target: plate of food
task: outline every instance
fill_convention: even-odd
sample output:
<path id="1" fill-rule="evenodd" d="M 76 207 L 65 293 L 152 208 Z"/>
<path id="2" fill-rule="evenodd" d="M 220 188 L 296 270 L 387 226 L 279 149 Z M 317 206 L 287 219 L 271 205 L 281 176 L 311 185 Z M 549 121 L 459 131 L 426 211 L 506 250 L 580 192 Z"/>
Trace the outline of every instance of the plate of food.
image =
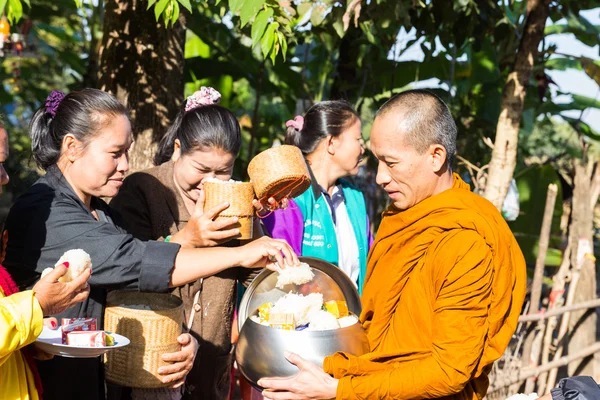
<path id="1" fill-rule="evenodd" d="M 69 332 L 67 336 L 67 341 L 64 340 L 62 326 L 55 330 L 44 327 L 41 334 L 36 341 L 36 346 L 47 353 L 58 356 L 74 358 L 91 358 L 99 356 L 111 350 L 126 346 L 130 343 L 129 339 L 119 334 L 103 331 L 77 331 Z"/>

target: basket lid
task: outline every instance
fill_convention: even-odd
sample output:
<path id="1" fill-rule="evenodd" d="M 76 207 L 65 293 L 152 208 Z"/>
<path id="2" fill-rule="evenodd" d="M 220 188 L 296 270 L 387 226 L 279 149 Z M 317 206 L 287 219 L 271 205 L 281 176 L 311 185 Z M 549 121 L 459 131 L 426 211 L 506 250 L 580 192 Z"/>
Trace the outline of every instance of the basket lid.
<path id="1" fill-rule="evenodd" d="M 278 274 L 266 269 L 259 273 L 246 290 L 242 298 L 238 312 L 238 327 L 240 331 L 246 319 L 257 311 L 259 306 L 268 302 L 274 302 L 290 292 L 306 295 L 317 292 L 323 294 L 324 301 L 334 300 L 339 301 L 346 301 L 349 311 L 359 316 L 362 309 L 359 295 L 355 286 L 347 275 L 335 265 L 318 258 L 300 256 L 300 261 L 309 264 L 315 277 L 309 282 L 301 285 L 289 284 L 280 289 L 275 286 L 277 281 Z"/>

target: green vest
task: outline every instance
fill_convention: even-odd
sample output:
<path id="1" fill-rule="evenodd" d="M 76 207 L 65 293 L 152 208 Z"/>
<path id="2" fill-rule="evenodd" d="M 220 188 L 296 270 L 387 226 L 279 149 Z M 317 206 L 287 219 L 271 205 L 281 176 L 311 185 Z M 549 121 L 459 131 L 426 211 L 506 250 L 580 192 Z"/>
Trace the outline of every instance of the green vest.
<path id="1" fill-rule="evenodd" d="M 294 199 L 303 214 L 304 226 L 302 245 L 302 255 L 320 258 L 338 266 L 338 249 L 337 238 L 332 218 L 326 200 L 317 187 L 313 186 Z M 368 251 L 368 239 L 366 207 L 362 192 L 352 186 L 346 181 L 342 179 L 338 182 L 342 185 L 342 191 L 345 197 L 345 204 L 358 246 L 359 260 L 358 290 L 361 295 L 366 273 L 366 266 Z"/>

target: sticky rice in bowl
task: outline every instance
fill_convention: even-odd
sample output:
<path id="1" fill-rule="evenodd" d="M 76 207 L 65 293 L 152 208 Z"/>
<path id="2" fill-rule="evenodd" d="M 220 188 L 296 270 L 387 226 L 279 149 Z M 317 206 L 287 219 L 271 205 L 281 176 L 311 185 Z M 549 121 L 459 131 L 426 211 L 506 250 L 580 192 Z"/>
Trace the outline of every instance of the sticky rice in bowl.
<path id="1" fill-rule="evenodd" d="M 236 360 L 241 374 L 254 386 L 258 389 L 257 381 L 264 377 L 288 377 L 298 373 L 299 369 L 284 358 L 284 351 L 293 352 L 318 365 L 322 365 L 324 358 L 339 351 L 360 355 L 369 351 L 368 341 L 364 330 L 357 317 L 360 312 L 360 301 L 356 289 L 348 277 L 337 267 L 324 261 L 300 256 L 300 260 L 309 264 L 315 277 L 310 281 L 299 285 L 289 284 L 281 288 L 277 288 L 277 274 L 270 271 L 263 271 L 252 283 L 242 298 L 239 317 L 240 333 L 236 349 Z"/>

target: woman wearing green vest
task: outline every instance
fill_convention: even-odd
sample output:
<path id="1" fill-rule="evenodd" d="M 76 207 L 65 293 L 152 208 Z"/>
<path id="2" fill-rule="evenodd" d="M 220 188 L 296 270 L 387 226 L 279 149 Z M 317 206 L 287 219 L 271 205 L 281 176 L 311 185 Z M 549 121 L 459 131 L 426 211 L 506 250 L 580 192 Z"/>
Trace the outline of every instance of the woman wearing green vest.
<path id="1" fill-rule="evenodd" d="M 312 106 L 306 113 L 304 117 L 298 116 L 286 123 L 288 129 L 285 143 L 299 147 L 306 159 L 311 174 L 312 186 L 301 195 L 290 201 L 289 207 L 274 212 L 262 221 L 271 237 L 285 239 L 298 255 L 317 257 L 337 265 L 352 279 L 361 294 L 366 271 L 366 260 L 372 237 L 363 194 L 342 177 L 357 175 L 364 151 L 360 120 L 355 110 L 346 101 L 323 101 Z"/>

